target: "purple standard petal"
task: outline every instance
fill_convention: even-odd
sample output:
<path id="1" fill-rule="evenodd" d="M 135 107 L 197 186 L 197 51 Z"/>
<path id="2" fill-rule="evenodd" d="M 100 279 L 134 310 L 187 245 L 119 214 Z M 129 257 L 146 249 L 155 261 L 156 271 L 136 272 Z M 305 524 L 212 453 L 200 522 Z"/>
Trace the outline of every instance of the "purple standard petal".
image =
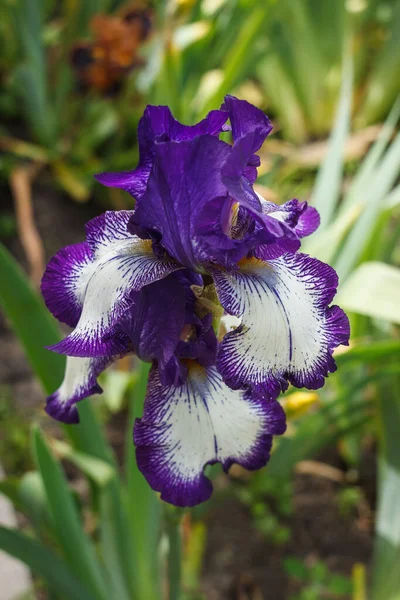
<path id="1" fill-rule="evenodd" d="M 50 348 L 54 351 L 71 356 L 84 357 L 103 356 L 117 354 L 123 350 L 125 341 L 114 336 L 104 339 L 109 330 L 113 327 L 132 304 L 133 300 L 133 293 L 181 268 L 178 264 L 170 259 L 154 256 L 150 240 L 142 240 L 130 234 L 126 229 L 126 224 L 131 215 L 130 211 L 108 212 L 87 224 L 87 241 L 93 252 L 93 270 L 82 292 L 83 302 L 82 312 L 73 332 L 62 341 Z"/>
<path id="2" fill-rule="evenodd" d="M 266 115 L 259 109 L 245 100 L 242 100 L 230 95 L 225 96 L 223 108 L 228 112 L 232 128 L 232 133 L 234 144 L 250 133 L 254 134 L 252 152 L 255 153 L 260 149 L 266 138 L 272 131 L 272 124 Z"/>
<path id="3" fill-rule="evenodd" d="M 79 244 L 68 246 L 62 249 L 49 261 L 42 279 L 41 290 L 47 307 L 57 319 L 72 327 L 76 326 L 81 314 L 85 289 L 89 279 L 93 272 L 93 256 L 88 244 L 84 242 Z"/>
<path id="4" fill-rule="evenodd" d="M 220 173 L 222 165 L 231 151 L 230 146 L 207 134 L 188 142 L 158 144 L 156 148 L 154 164 L 145 195 L 132 216 L 129 227 L 132 232 L 140 234 L 144 231 L 150 232 L 153 238 L 159 239 L 160 243 L 169 254 L 185 266 L 199 269 L 206 263 L 216 259 L 209 252 L 209 246 L 203 236 L 198 234 L 196 229 L 200 213 L 208 202 L 220 196 L 226 196 L 226 189 L 221 180 Z"/>
<path id="5" fill-rule="evenodd" d="M 259 109 L 246 101 L 227 95 L 223 107 L 228 112 L 231 124 L 233 141 L 236 148 L 242 146 L 241 152 L 243 152 L 243 145 L 246 146 L 246 159 L 243 168 L 243 173 L 249 182 L 253 184 L 257 177 L 257 168 L 260 164 L 260 158 L 254 154 L 260 149 L 266 138 L 271 132 L 273 127 L 267 116 Z M 246 138 L 246 142 L 242 141 Z"/>
<path id="6" fill-rule="evenodd" d="M 220 110 L 213 110 L 200 122 L 192 126 L 183 125 L 174 119 L 169 108 L 165 106 L 153 106 L 149 105 L 146 109 L 138 127 L 138 135 L 140 159 L 138 167 L 132 171 L 117 173 L 102 173 L 95 176 L 97 180 L 105 186 L 121 188 L 128 192 L 138 200 L 144 195 L 153 162 L 156 143 L 170 141 L 179 142 L 188 141 L 202 135 L 217 135 L 223 130 L 223 126 L 227 119 L 227 112 Z"/>
<path id="7" fill-rule="evenodd" d="M 187 379 L 182 386 L 163 386 L 160 381 L 156 369 L 151 370 L 143 417 L 135 422 L 134 437 L 138 467 L 154 490 L 160 492 L 163 500 L 177 506 L 193 506 L 208 499 L 212 492 L 212 483 L 204 474 L 205 465 L 220 462 L 226 472 L 235 461 L 250 470 L 259 469 L 267 463 L 272 443 L 272 435 L 284 433 L 285 427 L 285 415 L 279 403 L 253 398 L 247 392 L 229 390 L 214 367 L 203 368 L 192 362 L 189 367 Z"/>
<path id="8" fill-rule="evenodd" d="M 240 272 L 218 272 L 213 276 L 221 303 L 227 312 L 241 318 L 241 326 L 233 332 L 227 334 L 221 343 L 217 360 L 218 367 L 227 384 L 235 388 L 249 386 L 260 389 L 264 394 L 274 397 L 287 387 L 287 381 L 298 387 L 316 389 L 322 386 L 328 373 L 337 370 L 332 354 L 334 349 L 341 344 L 347 345 L 349 337 L 349 322 L 343 311 L 336 306 L 328 307 L 336 292 L 338 281 L 335 271 L 328 265 L 302 254 L 288 254 L 266 263 L 256 259 L 244 259 L 240 265 Z"/>
<path id="9" fill-rule="evenodd" d="M 64 379 L 59 389 L 47 398 L 46 412 L 56 420 L 66 423 L 71 424 L 79 422 L 79 415 L 76 407 L 76 403 L 90 395 L 102 393 L 102 389 L 97 383 L 97 376 L 112 362 L 112 358 L 107 357 L 95 358 L 82 358 L 68 357 Z"/>

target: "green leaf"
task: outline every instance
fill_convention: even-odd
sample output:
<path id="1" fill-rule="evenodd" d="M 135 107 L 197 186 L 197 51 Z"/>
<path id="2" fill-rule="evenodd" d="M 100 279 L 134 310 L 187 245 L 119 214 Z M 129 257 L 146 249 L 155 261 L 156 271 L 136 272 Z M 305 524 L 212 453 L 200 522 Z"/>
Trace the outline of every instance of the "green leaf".
<path id="1" fill-rule="evenodd" d="M 24 507 L 26 513 L 35 525 L 36 531 L 40 532 L 49 525 L 48 504 L 42 478 L 37 471 L 32 471 L 24 474 L 19 482 L 18 491 L 18 496 Z"/>
<path id="2" fill-rule="evenodd" d="M 242 66 L 252 48 L 255 39 L 265 22 L 266 6 L 262 6 L 257 4 L 246 20 L 241 26 L 235 42 L 227 53 L 222 63 L 223 76 L 220 84 L 215 92 L 206 101 L 199 112 L 202 116 L 221 104 L 224 96 L 234 85 L 238 80 L 238 75 L 242 70 Z"/>
<path id="3" fill-rule="evenodd" d="M 352 56 L 349 43 L 344 59 L 342 85 L 336 119 L 329 141 L 327 154 L 321 167 L 318 173 L 316 181 L 310 202 L 318 209 L 321 217 L 321 230 L 325 229 L 330 223 L 333 217 L 340 196 L 344 161 L 344 146 L 349 133 L 352 99 L 353 77 L 353 67 Z"/>
<path id="4" fill-rule="evenodd" d="M 339 271 L 341 279 L 345 278 L 357 262 L 368 243 L 378 217 L 379 210 L 388 210 L 386 199 L 395 180 L 398 158 L 398 150 L 391 150 L 384 156 L 385 150 L 391 138 L 400 115 L 400 97 L 393 108 L 380 132 L 378 137 L 359 168 L 348 191 L 342 201 L 337 215 L 333 222 L 323 231 L 318 231 L 303 243 L 303 250 L 327 262 L 333 263 L 336 256 L 335 268 Z"/>
<path id="5" fill-rule="evenodd" d="M 49 351 L 44 346 L 57 343 L 60 339 L 60 332 L 56 322 L 47 309 L 40 297 L 34 289 L 26 275 L 16 261 L 1 243 L 0 246 L 0 280 L 6 284 L 0 286 L 0 305 L 24 348 L 27 357 L 35 373 L 41 382 L 48 395 L 58 388 L 63 378 L 65 366 L 65 357 Z M 65 431 L 78 450 L 115 464 L 115 460 L 111 449 L 107 443 L 89 401 L 85 400 L 79 404 L 80 424 L 64 427 Z"/>
<path id="6" fill-rule="evenodd" d="M 394 323 L 400 324 L 400 269 L 380 262 L 365 262 L 358 267 L 348 278 L 340 288 L 336 299 L 337 303 L 346 310 L 375 318 L 388 320 Z"/>
<path id="7" fill-rule="evenodd" d="M 42 38 L 42 21 L 44 10 L 42 0 L 17 0 L 13 7 L 13 14 L 15 21 L 15 32 L 19 39 L 24 56 L 24 63 L 18 66 L 13 75 L 15 88 L 22 102 L 22 107 L 28 122 L 38 141 L 47 146 L 52 146 L 55 132 L 54 123 L 55 116 L 50 105 L 48 97 L 48 83 L 46 71 L 46 61 Z"/>
<path id="8" fill-rule="evenodd" d="M 112 478 L 116 476 L 116 471 L 109 463 L 79 451 L 78 451 L 69 444 L 59 440 L 53 440 L 52 445 L 61 458 L 69 460 L 72 463 L 94 482 L 101 487 L 109 483 Z"/>
<path id="9" fill-rule="evenodd" d="M 344 213 L 352 206 L 365 203 L 365 196 L 368 192 L 372 180 L 381 161 L 385 151 L 393 135 L 395 128 L 400 116 L 400 95 L 391 109 L 381 130 L 376 140 L 367 154 L 352 181 L 350 188 L 341 205 L 340 214 Z"/>
<path id="10" fill-rule="evenodd" d="M 372 178 L 364 201 L 366 206 L 361 213 L 359 218 L 351 230 L 346 241 L 343 245 L 339 255 L 335 263 L 335 267 L 340 277 L 344 280 L 355 266 L 360 259 L 364 250 L 369 243 L 380 212 L 385 209 L 384 199 L 391 189 L 397 178 L 400 171 L 400 132 L 390 146 Z"/>
<path id="11" fill-rule="evenodd" d="M 400 341 L 388 339 L 390 340 L 378 341 L 369 341 L 366 343 L 360 343 L 345 352 L 335 355 L 335 359 L 338 367 L 353 362 L 361 362 L 364 364 L 374 364 L 378 363 L 382 360 L 386 360 L 389 358 L 400 358 Z"/>
<path id="12" fill-rule="evenodd" d="M 159 591 L 157 587 L 158 545 L 160 533 L 161 509 L 161 503 L 154 491 L 152 490 L 137 466 L 132 437 L 132 427 L 136 418 L 142 416 L 144 400 L 146 392 L 149 369 L 149 365 L 141 362 L 138 382 L 131 393 L 131 400 L 130 411 L 126 436 L 126 457 L 125 462 L 127 466 L 127 505 L 131 527 L 131 537 L 135 546 L 136 568 L 136 574 L 140 591 L 139 596 L 151 600 L 159 598 Z"/>
<path id="13" fill-rule="evenodd" d="M 382 387 L 379 397 L 380 417 L 380 439 L 378 481 L 378 506 L 376 518 L 376 536 L 374 554 L 372 600 L 400 600 L 400 571 L 399 567 L 400 555 L 400 515 L 399 508 L 400 486 L 400 453 L 398 441 L 398 435 L 400 424 L 400 397 L 398 393 L 400 378 L 398 377 L 392 393 L 386 381 Z"/>
<path id="14" fill-rule="evenodd" d="M 113 593 L 118 600 L 130 600 L 131 596 L 129 592 L 129 570 L 124 569 L 125 565 L 120 553 L 124 551 L 121 545 L 121 539 L 118 533 L 120 529 L 119 517 L 122 506 L 120 510 L 116 510 L 117 506 L 114 500 L 114 490 L 109 485 L 100 492 L 100 511 L 99 515 L 100 523 L 100 532 L 101 552 Z M 122 499 L 120 495 L 119 500 L 120 505 L 122 505 Z M 129 556 L 132 563 L 132 555 Z"/>
<path id="15" fill-rule="evenodd" d="M 129 371 L 129 372 L 116 369 L 108 370 L 104 375 L 104 380 L 100 382 L 104 392 L 103 398 L 108 409 L 113 413 L 117 413 L 122 410 L 128 389 L 136 383 L 137 377 L 136 373 Z"/>
<path id="16" fill-rule="evenodd" d="M 40 543 L 28 537 L 17 530 L 5 528 L 0 526 L 0 549 L 26 564 L 35 574 L 41 577 L 58 593 L 65 599 L 88 600 L 98 600 L 98 596 L 94 595 L 86 586 L 77 579 L 64 562 L 57 557 L 54 552 L 49 550 Z"/>
<path id="17" fill-rule="evenodd" d="M 53 520 L 55 533 L 66 560 L 77 577 L 87 585 L 97 597 L 106 600 L 107 597 L 100 565 L 97 560 L 93 546 L 84 531 L 75 504 L 60 466 L 50 452 L 44 439 L 39 429 L 35 427 L 33 434 L 34 450 L 38 467 L 42 477 L 51 514 Z"/>
<path id="18" fill-rule="evenodd" d="M 53 318 L 19 266 L 3 245 L 0 244 L 0 279 L 3 283 L 0 287 L 0 305 L 9 319 L 14 330 L 24 346 L 25 352 L 35 372 L 43 384 L 47 393 L 53 392 L 60 384 L 63 378 L 65 358 L 45 349 L 45 345 L 55 344 L 60 338 L 59 330 Z"/>
<path id="19" fill-rule="evenodd" d="M 363 104 L 359 112 L 358 120 L 360 125 L 363 126 L 376 122 L 383 118 L 397 95 L 399 90 L 398 79 L 398 75 L 400 71 L 400 38 L 398 34 L 400 23 L 400 2 L 392 2 L 387 5 L 388 9 L 392 11 L 390 25 L 385 32 L 385 41 L 383 46 L 380 51 L 371 56 L 372 62 L 370 73 Z"/>

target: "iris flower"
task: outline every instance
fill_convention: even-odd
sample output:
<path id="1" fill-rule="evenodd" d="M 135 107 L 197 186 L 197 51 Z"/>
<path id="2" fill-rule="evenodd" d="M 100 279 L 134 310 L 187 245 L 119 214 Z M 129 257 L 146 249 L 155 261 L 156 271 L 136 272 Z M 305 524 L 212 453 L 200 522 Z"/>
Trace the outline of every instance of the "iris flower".
<path id="1" fill-rule="evenodd" d="M 227 95 L 223 105 L 193 127 L 176 122 L 167 106 L 147 106 L 138 128 L 140 159 L 137 168 L 130 172 L 101 174 L 96 177 L 102 184 L 123 189 L 136 199 L 134 211 L 107 212 L 86 224 L 86 242 L 64 248 L 50 260 L 42 281 L 43 296 L 51 313 L 74 330 L 51 350 L 68 356 L 65 377 L 61 387 L 47 399 L 46 412 L 66 424 L 78 422 L 77 402 L 101 389 L 95 379 L 113 361 L 129 352 L 152 363 L 143 415 L 133 426 L 138 466 L 153 489 L 161 493 L 161 499 L 179 506 L 193 506 L 211 497 L 212 484 L 203 472 L 206 465 L 220 462 L 226 472 L 234 461 L 253 471 L 268 462 L 273 436 L 285 432 L 285 415 L 276 397 L 291 384 L 297 387 L 321 388 L 328 373 L 337 369 L 332 355 L 334 348 L 349 341 L 349 322 L 341 308 L 331 305 L 339 281 L 333 268 L 298 251 L 302 238 L 312 233 L 320 224 L 317 210 L 295 199 L 279 206 L 262 199 L 253 188 L 260 162 L 257 153 L 273 126 L 262 111 L 245 101 Z M 233 145 L 219 139 L 220 132 L 231 130 Z"/>

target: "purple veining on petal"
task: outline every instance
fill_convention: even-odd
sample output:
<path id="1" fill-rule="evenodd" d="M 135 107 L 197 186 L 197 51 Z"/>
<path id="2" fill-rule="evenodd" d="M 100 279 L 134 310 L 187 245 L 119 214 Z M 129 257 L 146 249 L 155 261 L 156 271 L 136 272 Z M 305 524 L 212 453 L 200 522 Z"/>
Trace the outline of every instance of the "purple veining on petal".
<path id="1" fill-rule="evenodd" d="M 130 233 L 126 227 L 132 215 L 132 211 L 108 211 L 89 222 L 86 227 L 87 243 L 93 254 L 93 262 L 90 273 L 90 277 L 86 278 L 81 293 L 83 308 L 78 322 L 73 332 L 63 340 L 49 349 L 71 356 L 84 357 L 104 356 L 118 354 L 124 350 L 126 338 L 117 335 L 107 336 L 107 334 L 132 304 L 133 300 L 133 292 L 141 290 L 145 286 L 163 278 L 182 267 L 174 261 L 164 256 L 159 258 L 153 254 L 151 242 L 142 240 Z"/>
<path id="2" fill-rule="evenodd" d="M 139 291 L 145 286 L 165 277 L 181 267 L 169 259 L 159 259 L 155 257 L 145 243 L 137 238 L 124 244 L 110 253 L 103 256 L 96 266 L 96 271 L 92 276 L 87 287 L 81 317 L 74 331 L 62 341 L 50 348 L 54 351 L 71 356 L 101 356 L 121 353 L 121 340 L 115 338 L 107 339 L 107 333 L 118 321 L 132 303 L 132 292 Z"/>
<path id="3" fill-rule="evenodd" d="M 214 278 L 221 303 L 228 313 L 241 317 L 242 323 L 239 328 L 225 336 L 220 346 L 217 361 L 218 367 L 228 385 L 234 388 L 253 386 L 264 389 L 266 394 L 270 396 L 286 388 L 288 381 L 299 387 L 318 388 L 324 384 L 325 377 L 336 369 L 332 353 L 339 344 L 348 344 L 349 332 L 349 321 L 341 309 L 328 306 L 335 295 L 338 281 L 335 271 L 328 265 L 302 254 L 286 254 L 268 263 L 253 259 L 241 261 L 240 271 L 228 273 L 216 272 Z"/>
<path id="4" fill-rule="evenodd" d="M 87 242 L 96 257 L 100 257 L 104 252 L 108 252 L 112 249 L 116 247 L 122 242 L 131 239 L 132 235 L 128 230 L 127 226 L 134 211 L 122 210 L 120 211 L 107 211 L 86 223 L 85 229 Z"/>
<path id="5" fill-rule="evenodd" d="M 204 474 L 205 465 L 221 462 L 226 473 L 235 461 L 251 471 L 260 468 L 268 461 L 273 435 L 283 433 L 285 429 L 285 415 L 279 403 L 266 401 L 258 396 L 251 397 L 247 392 L 230 390 L 222 381 L 220 376 L 214 367 L 204 369 L 193 364 L 189 368 L 187 380 L 180 386 L 162 386 L 155 368 L 151 370 L 143 417 L 135 422 L 134 437 L 138 467 L 154 490 L 161 492 L 161 499 L 177 506 L 193 506 L 208 499 L 212 492 L 212 484 Z"/>
<path id="6" fill-rule="evenodd" d="M 90 358 L 72 358 L 68 357 L 64 379 L 60 387 L 53 394 L 48 397 L 45 410 L 51 416 L 55 419 L 64 423 L 71 424 L 79 422 L 79 415 L 76 407 L 76 403 L 93 394 L 98 394 L 103 392 L 97 381 L 97 376 L 113 361 L 112 357 Z"/>
<path id="7" fill-rule="evenodd" d="M 49 261 L 41 282 L 41 290 L 47 307 L 57 319 L 72 327 L 76 326 L 81 314 L 85 287 L 92 271 L 92 264 L 93 260 L 92 253 L 88 244 L 84 242 L 79 244 L 68 246 L 62 249 Z"/>

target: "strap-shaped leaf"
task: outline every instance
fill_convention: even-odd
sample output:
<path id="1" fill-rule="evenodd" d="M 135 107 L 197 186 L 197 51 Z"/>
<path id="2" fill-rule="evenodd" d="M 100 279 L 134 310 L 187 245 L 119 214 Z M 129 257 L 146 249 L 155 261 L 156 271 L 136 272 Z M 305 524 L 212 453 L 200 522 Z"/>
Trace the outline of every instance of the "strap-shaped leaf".
<path id="1" fill-rule="evenodd" d="M 59 594 L 62 598 L 78 600 L 98 600 L 99 597 L 93 594 L 83 583 L 78 580 L 65 563 L 52 552 L 36 540 L 30 538 L 18 531 L 10 528 L 0 527 L 0 549 L 26 564 L 33 572 L 43 578 L 53 590 Z"/>
<path id="2" fill-rule="evenodd" d="M 55 535 L 68 564 L 79 579 L 85 582 L 95 595 L 106 600 L 105 584 L 100 566 L 91 542 L 84 532 L 74 501 L 60 466 L 51 453 L 39 429 L 35 427 L 33 435 L 34 450 L 38 467 L 42 477 L 51 514 L 53 519 Z"/>
<path id="3" fill-rule="evenodd" d="M 320 230 L 325 229 L 330 223 L 335 212 L 341 191 L 342 177 L 344 161 L 343 153 L 345 144 L 349 131 L 352 101 L 353 67 L 350 45 L 350 43 L 344 57 L 344 70 L 341 90 L 336 119 L 332 133 L 329 140 L 328 151 L 320 169 L 318 173 L 311 199 L 311 203 L 320 211 L 321 220 Z"/>
<path id="4" fill-rule="evenodd" d="M 142 415 L 144 400 L 146 392 L 149 368 L 148 364 L 142 363 L 140 367 L 139 379 L 131 393 L 130 402 L 130 414 L 128 427 L 126 435 L 127 495 L 127 507 L 131 529 L 131 538 L 134 545 L 136 586 L 139 590 L 139 596 L 154 600 L 161 594 L 157 588 L 157 581 L 158 555 L 157 551 L 160 532 L 162 509 L 160 500 L 147 483 L 137 466 L 132 438 L 132 426 L 136 418 Z"/>
<path id="5" fill-rule="evenodd" d="M 346 310 L 374 318 L 383 319 L 395 323 L 400 324 L 400 269 L 377 261 L 372 261 L 361 264 L 348 278 L 341 287 L 336 302 Z"/>
<path id="6" fill-rule="evenodd" d="M 0 285 L 0 307 L 5 313 L 24 348 L 27 357 L 34 371 L 47 393 L 52 393 L 60 384 L 64 376 L 65 357 L 46 350 L 45 346 L 57 343 L 60 339 L 60 333 L 55 321 L 46 308 L 40 297 L 31 285 L 27 277 L 18 264 L 4 246 L 0 243 L 0 281 L 7 285 Z M 102 431 L 89 402 L 87 400 L 79 404 L 80 424 L 63 428 L 78 450 L 114 464 L 113 454 L 105 439 Z"/>

